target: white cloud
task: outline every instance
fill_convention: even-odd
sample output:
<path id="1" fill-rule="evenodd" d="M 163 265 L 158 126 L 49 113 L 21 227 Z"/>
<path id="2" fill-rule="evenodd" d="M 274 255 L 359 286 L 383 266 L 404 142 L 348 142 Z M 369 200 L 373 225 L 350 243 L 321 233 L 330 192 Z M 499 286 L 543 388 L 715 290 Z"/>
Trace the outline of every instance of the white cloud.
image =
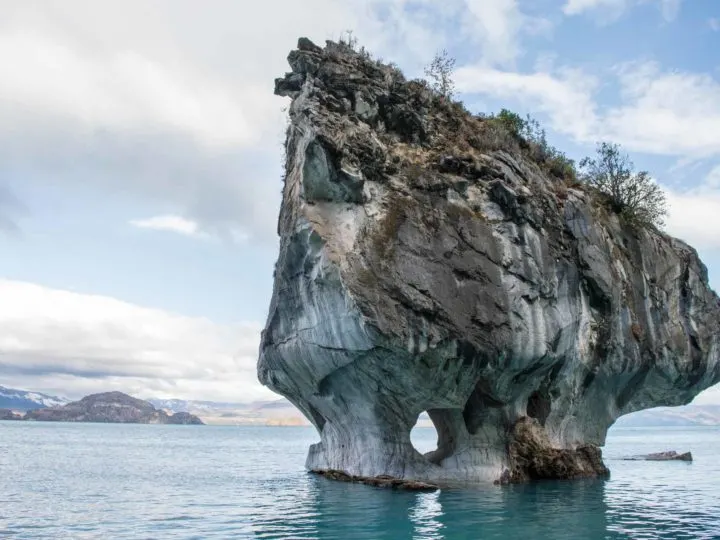
<path id="1" fill-rule="evenodd" d="M 16 30 L 0 35 L 0 102 L 14 104 L 13 114 L 54 118 L 78 131 L 105 130 L 131 134 L 172 132 L 190 137 L 196 144 L 210 148 L 247 146 L 258 142 L 264 130 L 262 120 L 276 111 L 271 95 L 252 85 L 242 88 L 233 95 L 228 88 L 189 69 L 184 72 L 173 72 L 149 57 L 131 50 L 120 50 L 101 56 L 91 51 L 69 45 L 32 31 Z"/>
<path id="2" fill-rule="evenodd" d="M 592 95 L 597 83 L 594 78 L 573 70 L 563 70 L 556 73 L 540 72 L 524 74 L 481 67 L 462 67 L 455 74 L 456 85 L 459 91 L 469 93 L 479 93 L 499 99 L 515 98 L 534 106 L 541 112 L 547 114 L 551 121 L 552 127 L 562 132 L 568 133 L 581 140 L 592 139 L 595 127 L 598 122 Z"/>
<path id="3" fill-rule="evenodd" d="M 590 10 L 601 8 L 623 9 L 628 0 L 568 0 L 563 7 L 563 11 L 567 16 L 577 15 Z"/>
<path id="4" fill-rule="evenodd" d="M 522 23 L 522 15 L 517 4 L 516 0 L 498 0 L 491 2 L 483 0 L 466 0 L 467 8 L 471 16 L 468 20 L 470 24 L 470 31 L 469 36 L 474 37 L 478 41 L 486 61 L 490 64 L 506 64 L 515 60 L 519 53 L 519 43 L 518 36 Z"/>
<path id="5" fill-rule="evenodd" d="M 634 5 L 650 3 L 656 4 L 665 20 L 669 22 L 675 20 L 681 9 L 682 0 L 567 0 L 563 7 L 563 11 L 566 15 L 571 16 L 578 15 L 589 11 L 598 13 L 601 17 L 601 22 L 607 22 L 617 18 L 625 11 Z"/>
<path id="6" fill-rule="evenodd" d="M 224 325 L 199 318 L 192 318 L 130 304 L 111 298 L 52 289 L 25 282 L 0 280 L 0 328 L 0 369 L 3 385 L 29 388 L 34 390 L 67 393 L 74 397 L 88 393 L 116 389 L 147 397 L 152 396 L 237 401 L 272 398 L 276 395 L 260 385 L 256 378 L 256 364 L 261 326 L 255 323 Z"/>
<path id="7" fill-rule="evenodd" d="M 665 20 L 669 22 L 675 20 L 679 14 L 683 0 L 660 0 L 660 8 L 662 15 Z"/>
<path id="8" fill-rule="evenodd" d="M 186 219 L 180 216 L 170 215 L 164 215 L 162 216 L 156 216 L 148 219 L 134 220 L 130 221 L 131 225 L 140 228 L 174 232 L 184 235 L 191 236 L 200 236 L 199 225 L 194 221 Z"/>
<path id="9" fill-rule="evenodd" d="M 473 44 L 477 46 L 480 53 L 479 61 L 484 65 L 491 66 L 507 66 L 512 65 L 522 53 L 521 41 L 522 35 L 551 35 L 553 28 L 553 24 L 548 18 L 529 16 L 521 10 L 518 0 L 495 0 L 491 2 L 484 0 L 465 0 L 466 13 L 462 17 L 465 32 L 464 36 Z"/>
<path id="10" fill-rule="evenodd" d="M 710 19 L 709 19 L 708 23 L 711 29 L 716 32 L 720 31 L 720 18 L 712 18 Z"/>
<path id="11" fill-rule="evenodd" d="M 667 190 L 670 214 L 667 220 L 667 231 L 674 236 L 684 239 L 696 248 L 708 250 L 720 250 L 720 164 L 714 168 L 700 185 L 692 189 L 683 191 L 675 190 Z"/>
<path id="12" fill-rule="evenodd" d="M 661 154 L 706 157 L 720 154 L 720 83 L 710 75 L 676 71 L 664 73 L 656 63 L 632 63 L 620 67 L 618 74 L 624 105 L 607 109 L 602 129 L 607 137 L 629 146 L 635 150 Z"/>
<path id="13" fill-rule="evenodd" d="M 656 63 L 634 63 L 618 66 L 613 74 L 622 98 L 620 105 L 601 107 L 596 98 L 599 79 L 580 70 L 560 69 L 524 74 L 478 67 L 466 67 L 458 70 L 456 76 L 458 90 L 465 92 L 485 94 L 498 99 L 515 99 L 524 103 L 530 108 L 547 115 L 551 125 L 556 131 L 571 136 L 579 143 L 592 143 L 598 140 L 610 140 L 620 143 L 629 150 L 697 159 L 720 155 L 720 83 L 709 75 L 684 72 L 663 72 Z"/>
<path id="14" fill-rule="evenodd" d="M 285 99 L 273 96 L 273 80 L 287 71 L 286 54 L 295 46 L 299 31 L 320 43 L 351 28 L 360 41 L 378 55 L 395 61 L 416 74 L 437 49 L 459 43 L 458 36 L 442 30 L 466 21 L 464 37 L 479 45 L 477 54 L 485 64 L 504 65 L 518 57 L 520 33 L 546 31 L 548 21 L 523 15 L 516 0 L 451 0 L 441 3 L 424 0 L 311 0 L 304 2 L 269 0 L 251 5 L 233 0 L 216 0 L 212 9 L 191 0 L 158 0 L 152 3 L 81 0 L 49 4 L 41 0 L 0 0 L 0 165 L 0 177 L 32 177 L 34 182 L 87 184 L 110 193 L 117 191 L 157 202 L 192 221 L 208 234 L 270 243 L 275 241 L 275 226 L 279 203 Z"/>
<path id="15" fill-rule="evenodd" d="M 319 38 L 356 20 L 343 5 L 327 0 L 314 0 L 314 7 L 324 15 L 319 21 L 312 7 L 274 0 L 253 7 L 250 17 L 244 4 L 220 0 L 211 11 L 193 2 L 161 0 L 148 4 L 112 3 L 102 6 L 87 0 L 53 5 L 31 0 L 21 3 L 0 1 L 0 177 L 32 177 L 34 182 L 87 184 L 111 194 L 121 188 L 122 193 L 156 201 L 198 223 L 209 234 L 274 242 L 281 173 L 280 164 L 284 100 L 272 95 L 273 80 L 287 69 L 285 58 L 297 38 L 291 30 L 295 24 Z"/>
<path id="16" fill-rule="evenodd" d="M 131 220 L 129 224 L 138 228 L 151 230 L 172 232 L 194 238 L 211 241 L 219 237 L 222 240 L 234 244 L 245 243 L 249 241 L 250 237 L 246 231 L 240 228 L 229 227 L 225 228 L 221 231 L 215 231 L 203 228 L 198 222 L 175 215 L 161 215 L 145 219 Z"/>

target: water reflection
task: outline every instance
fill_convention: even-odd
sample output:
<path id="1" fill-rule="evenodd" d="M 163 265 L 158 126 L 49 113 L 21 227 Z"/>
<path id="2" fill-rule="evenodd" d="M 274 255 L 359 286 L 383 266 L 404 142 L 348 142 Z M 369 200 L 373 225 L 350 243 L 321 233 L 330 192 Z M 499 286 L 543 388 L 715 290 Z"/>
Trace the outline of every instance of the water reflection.
<path id="1" fill-rule="evenodd" d="M 608 530 L 628 538 L 695 539 L 720 539 L 720 505 L 717 498 L 716 478 L 709 478 L 706 484 L 690 481 L 693 466 L 685 463 L 667 463 L 664 469 L 653 468 L 644 463 L 637 464 L 633 471 L 622 469 L 631 467 L 626 463 L 610 463 L 622 473 L 622 478 L 608 483 L 604 491 L 608 520 Z"/>
<path id="2" fill-rule="evenodd" d="M 668 539 L 687 538 L 707 539 L 720 538 L 720 510 L 717 481 L 720 474 L 717 457 L 718 431 L 706 430 L 629 431 L 612 433 L 604 452 L 613 476 L 607 481 L 597 480 L 543 483 L 517 486 L 446 490 L 434 493 L 403 493 L 357 485 L 342 484 L 306 474 L 283 482 L 281 491 L 267 496 L 269 510 L 277 509 L 279 499 L 288 499 L 287 511 L 282 515 L 255 519 L 254 528 L 258 537 L 298 538 L 399 539 L 403 538 L 430 539 L 518 538 L 589 539 L 640 538 Z M 696 459 L 692 464 L 624 461 L 621 456 L 664 450 L 670 438 L 674 447 L 692 451 Z M 435 443 L 430 436 L 417 440 L 418 444 Z M 303 515 L 303 520 L 293 519 L 292 515 Z M 299 490 L 304 493 L 301 501 L 296 495 Z"/>
<path id="3" fill-rule="evenodd" d="M 312 516 L 309 520 L 279 516 L 273 524 L 264 519 L 256 523 L 256 536 L 263 538 L 309 538 L 388 539 L 411 538 L 428 540 L 474 538 L 553 538 L 564 539 L 625 537 L 609 531 L 603 481 L 561 482 L 519 486 L 444 490 L 433 493 L 408 493 L 335 482 L 309 475 L 308 496 L 301 501 L 312 506 L 293 510 L 293 515 Z"/>
<path id="4" fill-rule="evenodd" d="M 302 428 L 218 428 L 214 427 L 28 423 L 0 423 L 0 537 L 21 539 L 94 538 L 130 539 L 157 538 L 167 540 L 247 538 L 320 539 L 505 539 L 720 538 L 720 459 L 720 428 L 617 431 L 609 437 L 605 455 L 613 475 L 609 481 L 562 482 L 520 486 L 446 490 L 434 493 L 405 493 L 335 482 L 307 474 L 302 467 L 308 445 L 317 440 L 315 431 Z M 693 451 L 694 463 L 623 461 L 621 457 L 672 448 Z"/>
<path id="5" fill-rule="evenodd" d="M 443 525 L 441 519 L 443 514 L 442 505 L 440 502 L 440 492 L 419 494 L 417 498 L 415 507 L 410 509 L 409 516 L 410 521 L 414 524 L 414 537 L 419 538 L 442 538 Z"/>

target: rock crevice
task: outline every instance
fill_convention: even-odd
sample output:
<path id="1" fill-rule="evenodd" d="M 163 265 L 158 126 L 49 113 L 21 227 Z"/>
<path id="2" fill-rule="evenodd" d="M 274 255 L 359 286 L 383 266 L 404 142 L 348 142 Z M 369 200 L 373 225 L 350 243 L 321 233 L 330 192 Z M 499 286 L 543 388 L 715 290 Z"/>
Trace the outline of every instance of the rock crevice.
<path id="1" fill-rule="evenodd" d="M 649 407 L 687 403 L 700 391 L 720 380 L 720 302 L 709 286 L 706 269 L 691 246 L 653 229 L 638 229 L 598 203 L 594 194 L 580 186 L 570 187 L 541 168 L 512 141 L 499 140 L 488 121 L 433 93 L 419 81 L 407 81 L 396 68 L 379 63 L 342 45 L 330 42 L 323 49 L 302 38 L 288 58 L 292 71 L 276 81 L 276 94 L 291 97 L 286 169 L 278 231 L 281 239 L 270 311 L 262 339 L 258 371 L 259 381 L 291 400 L 318 429 L 321 441 L 309 450 L 307 468 L 317 471 L 341 471 L 352 477 L 389 477 L 427 482 L 519 481 L 607 474 L 599 452 L 609 426 L 622 414 Z M 422 411 L 427 411 L 439 434 L 438 450 L 422 456 L 411 444 L 409 433 Z"/>

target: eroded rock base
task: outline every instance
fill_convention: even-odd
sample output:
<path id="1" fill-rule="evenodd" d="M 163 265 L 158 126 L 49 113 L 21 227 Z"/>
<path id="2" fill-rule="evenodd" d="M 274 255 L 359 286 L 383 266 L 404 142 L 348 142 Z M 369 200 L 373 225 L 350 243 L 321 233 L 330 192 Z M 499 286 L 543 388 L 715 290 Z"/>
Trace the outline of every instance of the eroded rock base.
<path id="1" fill-rule="evenodd" d="M 354 476 L 338 470 L 311 470 L 310 472 L 332 480 L 363 484 L 372 486 L 402 490 L 417 491 L 435 491 L 440 487 L 433 484 L 412 480 L 395 478 L 387 475 L 374 477 Z"/>
<path id="2" fill-rule="evenodd" d="M 558 449 L 551 446 L 545 432 L 536 420 L 527 418 L 522 418 L 515 424 L 509 448 L 509 460 L 510 468 L 505 470 L 500 479 L 495 483 L 521 483 L 538 480 L 555 479 L 570 479 L 606 477 L 610 474 L 609 469 L 604 465 L 600 448 L 593 445 L 586 445 L 580 446 L 575 449 Z"/>

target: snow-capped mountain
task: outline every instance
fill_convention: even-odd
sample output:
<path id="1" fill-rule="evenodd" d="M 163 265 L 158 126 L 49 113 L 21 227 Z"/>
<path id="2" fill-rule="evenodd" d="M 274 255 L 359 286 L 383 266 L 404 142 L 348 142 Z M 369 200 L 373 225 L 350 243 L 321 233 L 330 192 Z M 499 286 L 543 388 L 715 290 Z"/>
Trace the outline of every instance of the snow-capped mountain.
<path id="1" fill-rule="evenodd" d="M 51 407 L 67 404 L 70 400 L 63 397 L 53 396 L 41 393 L 9 388 L 0 386 L 0 408 L 22 411 Z"/>
<path id="2" fill-rule="evenodd" d="M 147 399 L 158 409 L 162 409 L 170 413 L 189 412 L 212 424 L 251 425 L 309 425 L 307 421 L 291 403 L 284 399 L 239 403 L 218 402 L 195 400 L 169 399 Z M 659 408 L 636 412 L 618 420 L 615 427 L 660 426 L 691 426 L 695 425 L 720 426 L 720 405 L 689 405 L 675 408 Z M 53 396 L 41 393 L 8 388 L 0 386 L 0 409 L 23 411 L 65 405 L 72 400 L 63 397 Z M 433 425 L 424 412 L 419 419 L 418 425 L 427 427 Z"/>
<path id="3" fill-rule="evenodd" d="M 155 398 L 147 400 L 157 408 L 174 412 L 188 412 L 193 411 L 204 412 L 215 411 L 234 410 L 245 405 L 237 403 L 216 402 L 195 400 L 169 399 L 160 399 Z"/>
<path id="4" fill-rule="evenodd" d="M 172 399 L 148 399 L 157 408 L 172 412 L 188 412 L 201 418 L 209 424 L 246 425 L 310 425 L 302 415 L 289 401 L 282 399 L 267 401 L 258 401 L 247 403 L 215 402 L 207 401 Z"/>

